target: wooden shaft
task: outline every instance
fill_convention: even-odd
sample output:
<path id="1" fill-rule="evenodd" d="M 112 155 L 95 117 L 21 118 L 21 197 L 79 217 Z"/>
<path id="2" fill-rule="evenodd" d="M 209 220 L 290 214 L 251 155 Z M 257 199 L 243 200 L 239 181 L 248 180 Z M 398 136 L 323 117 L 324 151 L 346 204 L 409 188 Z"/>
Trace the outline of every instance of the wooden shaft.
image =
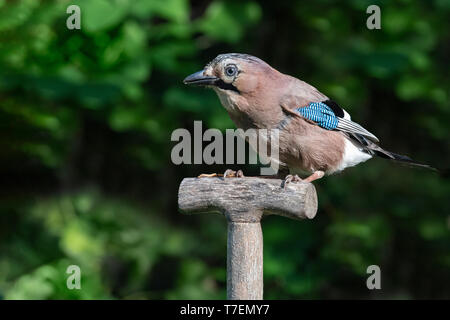
<path id="1" fill-rule="evenodd" d="M 232 300 L 263 300 L 263 240 L 261 226 L 259 222 L 248 223 L 246 222 L 230 222 L 228 224 L 227 257 L 227 299 Z"/>

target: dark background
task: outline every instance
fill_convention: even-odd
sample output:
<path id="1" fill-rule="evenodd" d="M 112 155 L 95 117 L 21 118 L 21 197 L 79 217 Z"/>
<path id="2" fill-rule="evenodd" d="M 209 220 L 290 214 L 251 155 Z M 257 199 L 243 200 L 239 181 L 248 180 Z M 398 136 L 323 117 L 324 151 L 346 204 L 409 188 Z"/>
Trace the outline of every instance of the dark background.
<path id="1" fill-rule="evenodd" d="M 192 129 L 194 120 L 203 120 L 203 128 L 235 128 L 213 91 L 184 87 L 182 78 L 200 69 L 219 53 L 240 52 L 258 56 L 279 70 L 309 82 L 345 108 L 354 119 L 380 138 L 383 147 L 441 168 L 448 168 L 450 155 L 449 134 L 450 1 L 399 1 L 278 1 L 259 3 L 253 1 L 117 0 L 39 1 L 0 1 L 0 297 L 7 299 L 210 299 L 225 298 L 226 222 L 222 217 L 213 215 L 183 216 L 177 212 L 177 189 L 182 178 L 209 172 L 223 172 L 227 166 L 172 165 L 170 133 L 177 128 Z M 315 182 L 319 198 L 319 210 L 315 220 L 299 222 L 279 217 L 266 217 L 263 222 L 265 299 L 343 298 L 406 299 L 429 298 L 450 298 L 450 183 L 435 174 L 376 159 Z M 67 290 L 65 269 L 72 264 L 81 266 L 82 290 Z M 67 5 L 78 4 L 81 8 L 82 30 L 66 29 Z M 373 263 L 381 267 L 381 290 L 368 291 L 366 268 Z M 373 3 L 381 7 L 381 30 L 366 29 L 367 7 Z M 243 167 L 245 174 L 258 174 L 258 167 Z"/>

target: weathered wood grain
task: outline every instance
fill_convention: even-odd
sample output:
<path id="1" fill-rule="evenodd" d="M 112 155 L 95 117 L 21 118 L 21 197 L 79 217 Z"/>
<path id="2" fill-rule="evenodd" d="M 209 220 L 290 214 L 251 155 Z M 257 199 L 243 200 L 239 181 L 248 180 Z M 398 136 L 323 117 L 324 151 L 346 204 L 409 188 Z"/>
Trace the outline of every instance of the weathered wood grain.
<path id="1" fill-rule="evenodd" d="M 309 183 L 290 183 L 285 190 L 281 187 L 282 181 L 278 179 L 273 179 L 250 177 L 225 179 L 215 177 L 213 178 L 185 178 L 180 184 L 178 200 L 180 211 L 188 214 L 210 212 L 223 213 L 228 220 L 238 222 L 259 222 L 262 214 L 275 214 L 295 219 L 313 218 L 317 211 L 317 195 L 314 186 Z"/>
<path id="2" fill-rule="evenodd" d="M 227 299 L 232 300 L 263 300 L 263 241 L 261 227 L 261 223 L 229 222 L 228 227 L 227 252 Z"/>

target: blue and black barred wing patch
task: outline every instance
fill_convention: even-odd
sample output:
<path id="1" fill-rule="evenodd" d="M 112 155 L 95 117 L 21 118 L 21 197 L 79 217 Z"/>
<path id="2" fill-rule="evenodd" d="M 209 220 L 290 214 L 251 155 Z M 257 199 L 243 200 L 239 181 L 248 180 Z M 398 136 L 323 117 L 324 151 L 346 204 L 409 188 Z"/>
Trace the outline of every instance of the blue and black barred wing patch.
<path id="1" fill-rule="evenodd" d="M 322 102 L 312 102 L 306 106 L 295 109 L 295 111 L 305 118 L 314 122 L 321 127 L 328 130 L 335 130 L 342 131 L 355 134 L 359 134 L 375 142 L 379 142 L 378 138 L 358 124 L 348 119 L 341 117 L 337 116 L 335 112 L 326 104 Z"/>
<path id="2" fill-rule="evenodd" d="M 304 107 L 297 108 L 296 111 L 305 118 L 314 122 L 318 124 L 319 126 L 328 130 L 333 130 L 337 128 L 338 124 L 338 119 L 330 107 L 320 101 L 319 103 L 310 103 Z"/>

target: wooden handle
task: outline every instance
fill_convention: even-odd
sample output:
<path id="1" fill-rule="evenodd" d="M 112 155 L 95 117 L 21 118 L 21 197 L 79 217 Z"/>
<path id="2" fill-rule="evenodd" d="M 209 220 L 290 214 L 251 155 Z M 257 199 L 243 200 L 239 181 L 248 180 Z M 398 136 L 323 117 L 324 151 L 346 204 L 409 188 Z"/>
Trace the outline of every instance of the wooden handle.
<path id="1" fill-rule="evenodd" d="M 184 178 L 180 185 L 178 200 L 179 208 L 182 213 L 190 214 L 208 212 L 223 213 L 229 221 L 240 222 L 259 222 L 263 214 L 275 214 L 295 219 L 313 218 L 317 211 L 317 196 L 315 188 L 311 183 L 289 183 L 286 189 L 281 187 L 282 181 L 278 179 L 259 178 L 255 177 L 233 178 Z"/>
<path id="2" fill-rule="evenodd" d="M 178 201 L 180 211 L 189 214 L 208 212 L 216 212 L 224 214 L 228 221 L 227 260 L 227 298 L 234 300 L 258 300 L 263 298 L 263 240 L 260 221 L 264 214 L 276 214 L 295 219 L 313 218 L 317 210 L 317 196 L 314 186 L 309 183 L 290 183 L 285 190 L 281 186 L 283 181 L 276 179 L 268 179 L 252 177 L 238 178 L 185 178 L 180 185 Z"/>

